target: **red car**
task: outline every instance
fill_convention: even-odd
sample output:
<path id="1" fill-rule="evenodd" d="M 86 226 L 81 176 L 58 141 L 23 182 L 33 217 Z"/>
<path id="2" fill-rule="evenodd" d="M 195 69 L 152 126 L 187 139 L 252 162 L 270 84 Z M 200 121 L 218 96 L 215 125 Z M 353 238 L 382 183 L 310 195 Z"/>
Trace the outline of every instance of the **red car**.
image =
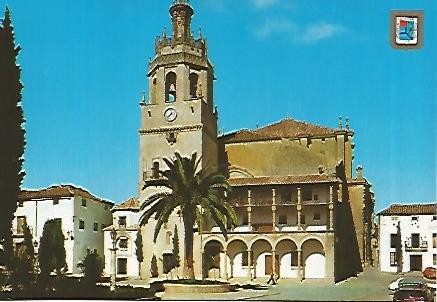
<path id="1" fill-rule="evenodd" d="M 427 267 L 423 272 L 423 276 L 428 279 L 436 279 L 436 268 L 432 267 Z"/>

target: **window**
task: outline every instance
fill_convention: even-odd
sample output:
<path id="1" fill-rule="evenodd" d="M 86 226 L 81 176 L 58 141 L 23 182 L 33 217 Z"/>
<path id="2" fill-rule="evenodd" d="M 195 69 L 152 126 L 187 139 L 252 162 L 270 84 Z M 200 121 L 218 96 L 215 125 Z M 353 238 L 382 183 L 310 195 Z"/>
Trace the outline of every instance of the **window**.
<path id="1" fill-rule="evenodd" d="M 121 238 L 119 241 L 119 247 L 122 249 L 127 249 L 128 247 L 128 239 L 126 238 Z"/>
<path id="2" fill-rule="evenodd" d="M 53 205 L 58 205 L 59 203 L 59 199 L 58 198 L 54 198 L 53 201 Z"/>
<path id="3" fill-rule="evenodd" d="M 281 192 L 281 201 L 284 202 L 290 202 L 292 198 L 292 195 L 290 191 L 285 191 Z"/>
<path id="4" fill-rule="evenodd" d="M 242 225 L 248 225 L 248 215 L 244 215 L 242 219 Z"/>
<path id="5" fill-rule="evenodd" d="M 303 214 L 301 214 L 300 218 L 301 216 L 301 224 L 306 224 L 305 219 L 305 215 Z"/>
<path id="6" fill-rule="evenodd" d="M 393 221 L 398 221 L 398 217 L 396 216 L 392 216 L 391 219 Z"/>
<path id="7" fill-rule="evenodd" d="M 396 252 L 390 252 L 390 266 L 397 266 Z"/>
<path id="8" fill-rule="evenodd" d="M 167 231 L 166 234 L 166 243 L 168 246 L 171 242 L 172 233 L 171 231 Z"/>
<path id="9" fill-rule="evenodd" d="M 316 221 L 320 221 L 321 217 L 320 213 L 314 213 L 313 220 Z"/>
<path id="10" fill-rule="evenodd" d="M 24 201 L 20 200 L 18 202 L 18 207 L 23 207 L 23 202 Z"/>
<path id="11" fill-rule="evenodd" d="M 432 220 L 432 221 L 436 221 L 437 219 L 437 215 L 433 215 Z"/>
<path id="12" fill-rule="evenodd" d="M 433 233 L 432 236 L 432 242 L 433 248 L 437 248 L 437 233 Z"/>
<path id="13" fill-rule="evenodd" d="M 172 268 L 173 260 L 173 254 L 171 253 L 164 253 L 163 256 L 163 273 L 166 274 L 170 272 Z"/>
<path id="14" fill-rule="evenodd" d="M 412 236 L 411 238 L 411 246 L 414 248 L 419 248 L 420 246 L 420 234 L 416 233 L 410 235 Z"/>
<path id="15" fill-rule="evenodd" d="M 193 99 L 197 97 L 198 80 L 198 76 L 196 73 L 192 73 L 189 75 L 190 89 L 190 98 Z"/>
<path id="16" fill-rule="evenodd" d="M 397 234 L 390 234 L 390 247 L 392 248 L 396 248 L 397 246 Z"/>
<path id="17" fill-rule="evenodd" d="M 98 223 L 96 222 L 94 222 L 93 231 L 97 232 L 98 230 Z"/>
<path id="18" fill-rule="evenodd" d="M 436 266 L 437 264 L 437 254 L 433 254 L 433 265 Z"/>
<path id="19" fill-rule="evenodd" d="M 312 191 L 309 189 L 305 189 L 303 190 L 302 199 L 305 200 L 311 200 L 312 198 Z"/>
<path id="20" fill-rule="evenodd" d="M 170 72 L 166 75 L 165 88 L 165 102 L 170 103 L 175 102 L 176 100 L 176 75 L 174 72 Z"/>
<path id="21" fill-rule="evenodd" d="M 24 216 L 18 216 L 17 219 L 17 234 L 18 234 L 22 235 L 24 232 L 24 226 L 26 223 L 26 217 Z"/>
<path id="22" fill-rule="evenodd" d="M 297 267 L 298 265 L 298 252 L 296 251 L 292 251 L 291 254 L 291 265 L 292 269 L 293 267 Z"/>
<path id="23" fill-rule="evenodd" d="M 280 215 L 279 218 L 278 224 L 284 225 L 287 224 L 287 216 L 285 215 Z"/>
<path id="24" fill-rule="evenodd" d="M 155 178 L 159 178 L 159 168 L 160 170 L 159 166 L 160 166 L 158 161 L 154 161 L 153 163 L 152 172 L 152 177 Z"/>
<path id="25" fill-rule="evenodd" d="M 415 216 L 411 217 L 412 222 L 417 222 L 418 220 L 418 216 Z"/>
<path id="26" fill-rule="evenodd" d="M 82 199 L 81 205 L 83 206 L 81 207 L 87 207 L 87 203 L 86 199 Z"/>
<path id="27" fill-rule="evenodd" d="M 118 220 L 119 227 L 124 227 L 125 229 L 126 225 L 126 216 L 120 216 Z"/>
<path id="28" fill-rule="evenodd" d="M 318 194 L 314 194 L 313 196 L 313 200 L 317 201 L 318 199 Z"/>
<path id="29" fill-rule="evenodd" d="M 80 219 L 79 222 L 79 230 L 84 230 L 85 226 L 85 224 L 84 220 Z"/>
<path id="30" fill-rule="evenodd" d="M 117 274 L 127 274 L 127 258 L 117 258 Z"/>

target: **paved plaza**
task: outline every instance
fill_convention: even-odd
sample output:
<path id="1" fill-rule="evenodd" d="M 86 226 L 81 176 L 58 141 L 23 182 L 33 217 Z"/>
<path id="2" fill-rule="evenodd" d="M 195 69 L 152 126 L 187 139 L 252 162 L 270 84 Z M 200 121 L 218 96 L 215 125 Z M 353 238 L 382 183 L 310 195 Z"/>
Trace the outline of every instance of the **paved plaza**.
<path id="1" fill-rule="evenodd" d="M 379 272 L 377 268 L 367 268 L 358 277 L 354 277 L 334 285 L 325 283 L 321 281 L 309 280 L 298 283 L 295 281 L 280 279 L 278 284 L 261 290 L 252 290 L 242 289 L 234 292 L 223 294 L 213 294 L 185 295 L 169 296 L 162 293 L 157 295 L 163 300 L 171 300 L 175 299 L 182 300 L 280 300 L 303 301 L 392 301 L 392 296 L 388 286 L 391 282 L 401 277 L 410 276 L 421 276 L 420 272 L 404 274 L 385 273 Z M 261 285 L 267 285 L 262 283 L 258 282 Z"/>

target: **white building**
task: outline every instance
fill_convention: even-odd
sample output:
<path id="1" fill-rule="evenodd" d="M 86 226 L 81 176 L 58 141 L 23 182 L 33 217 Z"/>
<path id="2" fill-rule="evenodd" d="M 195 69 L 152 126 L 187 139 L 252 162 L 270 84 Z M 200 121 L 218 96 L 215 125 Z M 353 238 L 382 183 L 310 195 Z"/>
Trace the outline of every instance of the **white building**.
<path id="1" fill-rule="evenodd" d="M 115 207 L 111 210 L 113 217 L 113 221 L 112 225 L 104 229 L 105 266 L 104 275 L 111 275 L 112 263 L 111 249 L 113 245 L 110 233 L 113 227 L 114 227 L 117 233 L 116 246 L 116 268 L 117 276 L 139 277 L 140 268 L 136 253 L 136 242 L 137 235 L 140 230 L 138 223 L 140 215 L 139 210 L 139 202 L 137 198 L 131 198 Z M 145 242 L 144 245 L 148 245 L 151 242 Z"/>
<path id="2" fill-rule="evenodd" d="M 30 229 L 34 240 L 35 252 L 37 252 L 40 239 L 42 235 L 45 222 L 52 219 L 56 219 L 60 222 L 65 239 L 66 261 L 68 268 L 67 273 L 77 274 L 82 272 L 76 265 L 86 257 L 87 249 L 96 250 L 99 256 L 103 257 L 104 253 L 103 244 L 103 229 L 112 223 L 112 216 L 110 210 L 113 205 L 113 203 L 95 196 L 83 189 L 70 185 L 56 185 L 45 189 L 35 190 L 24 190 L 20 193 L 18 205 L 13 223 L 13 234 L 15 247 L 19 246 L 23 241 L 23 225 L 25 220 Z"/>
<path id="3" fill-rule="evenodd" d="M 422 271 L 427 267 L 437 267 L 437 203 L 431 204 L 410 204 L 406 205 L 394 204 L 379 213 L 379 256 L 380 270 L 387 272 L 395 272 Z"/>

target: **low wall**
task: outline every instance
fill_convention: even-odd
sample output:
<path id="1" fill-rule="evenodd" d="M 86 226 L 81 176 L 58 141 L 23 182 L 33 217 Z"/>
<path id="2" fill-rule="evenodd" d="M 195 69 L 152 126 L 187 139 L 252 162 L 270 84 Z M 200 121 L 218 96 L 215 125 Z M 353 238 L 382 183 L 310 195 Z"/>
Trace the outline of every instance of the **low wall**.
<path id="1" fill-rule="evenodd" d="M 188 294 L 193 293 L 191 294 L 212 293 L 222 293 L 229 292 L 230 288 L 229 284 L 225 283 L 221 284 L 203 285 L 197 284 L 173 284 L 168 283 L 164 284 L 165 294 Z"/>

